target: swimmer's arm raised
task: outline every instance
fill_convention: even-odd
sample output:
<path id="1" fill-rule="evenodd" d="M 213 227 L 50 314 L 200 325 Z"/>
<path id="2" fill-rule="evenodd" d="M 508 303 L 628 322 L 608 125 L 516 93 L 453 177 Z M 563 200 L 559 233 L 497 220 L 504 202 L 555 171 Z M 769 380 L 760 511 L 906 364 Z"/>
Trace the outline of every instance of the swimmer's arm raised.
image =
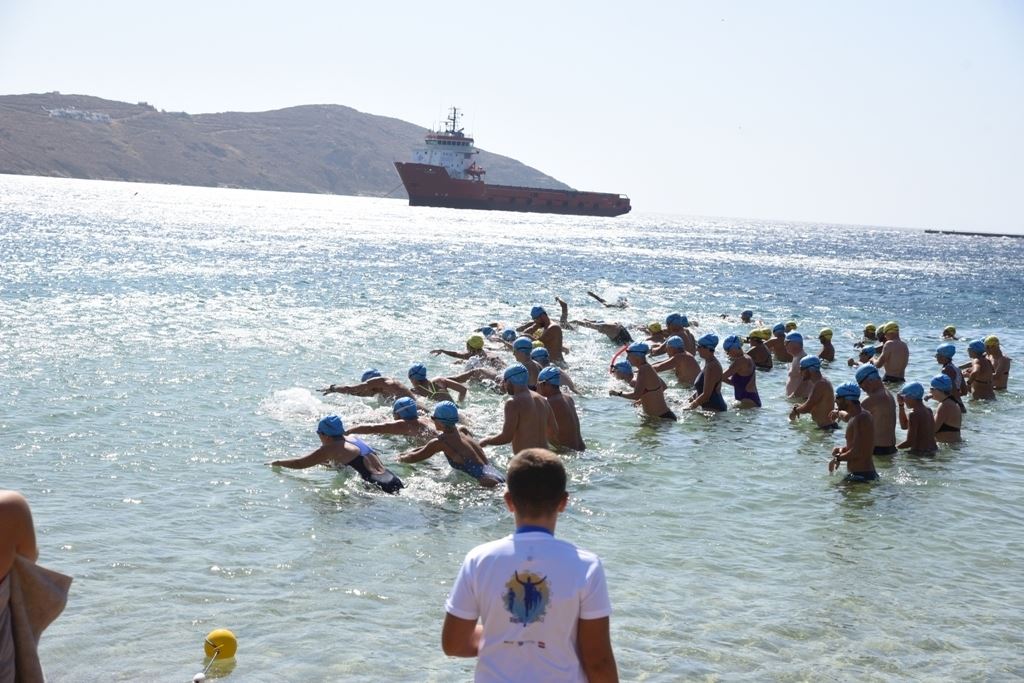
<path id="1" fill-rule="evenodd" d="M 269 465 L 283 467 L 291 469 L 304 469 L 326 463 L 330 458 L 329 452 L 323 446 L 306 456 L 299 458 L 272 461 Z"/>
<path id="2" fill-rule="evenodd" d="M 458 393 L 458 401 L 461 403 L 465 398 L 468 388 L 463 384 L 447 378 L 442 378 L 436 381 L 439 384 Z"/>
<path id="3" fill-rule="evenodd" d="M 385 423 L 370 424 L 355 426 L 347 430 L 345 434 L 406 434 L 406 428 L 404 422 L 389 422 Z"/>
<path id="4" fill-rule="evenodd" d="M 443 349 L 435 349 L 430 351 L 430 355 L 438 355 L 443 354 L 455 358 L 466 360 L 470 358 L 471 354 L 467 352 L 452 351 Z"/>
<path id="5" fill-rule="evenodd" d="M 899 424 L 902 429 L 907 430 L 910 422 L 906 410 L 904 401 L 902 395 L 897 395 L 898 408 Z M 908 442 L 909 440 L 909 433 L 908 435 Z"/>
<path id="6" fill-rule="evenodd" d="M 433 439 L 421 447 L 400 455 L 397 460 L 403 463 L 414 463 L 423 461 L 431 457 L 442 450 L 442 446 L 437 439 Z"/>

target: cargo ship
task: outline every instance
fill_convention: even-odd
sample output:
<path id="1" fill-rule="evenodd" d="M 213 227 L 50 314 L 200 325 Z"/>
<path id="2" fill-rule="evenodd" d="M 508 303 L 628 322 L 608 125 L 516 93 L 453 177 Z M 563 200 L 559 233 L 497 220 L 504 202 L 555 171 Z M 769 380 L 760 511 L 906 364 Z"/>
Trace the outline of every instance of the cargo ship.
<path id="1" fill-rule="evenodd" d="M 442 130 L 427 132 L 424 147 L 414 150 L 413 162 L 395 162 L 395 166 L 409 197 L 409 205 L 469 209 L 529 212 L 598 216 L 618 216 L 631 211 L 630 198 L 619 194 L 486 184 L 483 178 L 485 171 L 473 158 L 480 152 L 474 147 L 474 140 L 459 127 L 460 111 L 453 106 Z"/>

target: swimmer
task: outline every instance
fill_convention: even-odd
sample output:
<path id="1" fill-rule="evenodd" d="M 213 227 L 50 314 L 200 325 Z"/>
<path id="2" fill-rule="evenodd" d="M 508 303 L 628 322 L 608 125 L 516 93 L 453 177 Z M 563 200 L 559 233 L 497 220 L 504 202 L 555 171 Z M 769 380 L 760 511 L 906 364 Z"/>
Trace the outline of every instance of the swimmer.
<path id="1" fill-rule="evenodd" d="M 958 340 L 956 327 L 951 325 L 944 327 L 942 334 L 942 339 L 948 341 L 953 341 Z"/>
<path id="2" fill-rule="evenodd" d="M 772 354 L 765 342 L 771 338 L 771 330 L 767 328 L 759 328 L 751 331 L 747 339 L 750 348 L 747 354 L 754 362 L 757 369 L 767 371 L 771 370 L 773 366 Z"/>
<path id="3" fill-rule="evenodd" d="M 305 457 L 274 461 L 269 464 L 274 467 L 283 467 L 293 469 L 304 469 L 319 465 L 325 465 L 340 468 L 348 466 L 356 470 L 364 481 L 376 485 L 385 492 L 394 494 L 404 487 L 402 481 L 382 464 L 375 450 L 357 437 L 346 437 L 343 423 L 338 416 L 332 415 L 321 419 L 316 430 L 322 446 Z"/>
<path id="4" fill-rule="evenodd" d="M 893 321 L 885 324 L 881 329 L 885 339 L 881 354 L 873 363 L 877 368 L 881 368 L 884 372 L 883 382 L 890 383 L 904 383 L 905 371 L 909 361 L 910 352 L 906 342 L 900 339 L 900 329 L 898 323 Z"/>
<path id="5" fill-rule="evenodd" d="M 791 363 L 793 358 L 786 349 L 786 339 L 785 324 L 779 323 L 772 328 L 772 338 L 766 341 L 765 345 L 773 354 L 775 361 L 782 363 Z"/>
<path id="6" fill-rule="evenodd" d="M 935 352 L 935 357 L 936 361 L 942 368 L 942 373 L 948 376 L 951 380 L 953 384 L 952 396 L 957 402 L 960 407 L 962 414 L 967 412 L 966 406 L 964 405 L 961 397 L 967 394 L 967 387 L 961 370 L 952 361 L 956 351 L 955 345 L 947 342 L 938 346 Z"/>
<path id="7" fill-rule="evenodd" d="M 953 387 L 949 377 L 943 373 L 932 378 L 930 382 L 930 397 L 937 402 L 934 413 L 935 441 L 943 443 L 952 443 L 961 441 L 962 414 L 957 403 L 952 396 Z"/>
<path id="8" fill-rule="evenodd" d="M 633 366 L 626 360 L 616 362 L 612 367 L 611 371 L 616 379 L 622 380 L 627 383 L 632 387 L 635 387 L 636 382 L 634 377 Z"/>
<path id="9" fill-rule="evenodd" d="M 651 365 L 658 374 L 670 370 L 674 372 L 678 383 L 685 386 L 692 386 L 700 372 L 700 367 L 695 357 L 685 350 L 685 344 L 681 337 L 673 336 L 666 339 L 664 346 L 670 358 Z"/>
<path id="10" fill-rule="evenodd" d="M 848 415 L 848 423 L 845 435 L 846 446 L 833 448 L 832 459 L 829 463 L 829 474 L 833 473 L 844 460 L 847 464 L 848 473 L 843 481 L 852 483 L 873 481 L 879 479 L 875 469 L 872 453 L 873 435 L 874 431 L 871 414 L 861 408 L 859 401 L 861 391 L 857 384 L 845 383 L 835 389 L 837 411 Z"/>
<path id="11" fill-rule="evenodd" d="M 650 352 L 650 348 L 646 343 L 638 342 L 630 345 L 626 352 L 626 359 L 630 365 L 636 368 L 637 375 L 632 392 L 627 393 L 610 389 L 609 395 L 623 398 L 639 403 L 647 416 L 676 421 L 677 417 L 669 408 L 665 400 L 664 392 L 667 386 L 647 360 L 647 356 Z"/>
<path id="12" fill-rule="evenodd" d="M 994 335 L 990 335 L 984 339 L 987 354 L 989 359 L 993 366 L 994 371 L 993 380 L 993 388 L 996 390 L 1006 390 L 1008 385 L 1009 372 L 1012 359 L 1004 355 L 1000 347 L 1000 340 Z"/>
<path id="13" fill-rule="evenodd" d="M 414 393 L 398 380 L 388 377 L 382 377 L 379 371 L 375 369 L 370 369 L 362 374 L 360 384 L 348 386 L 342 386 L 333 384 L 326 388 L 320 390 L 322 394 L 338 393 L 362 397 L 369 397 L 378 396 L 382 398 L 392 400 L 404 397 L 416 398 Z"/>
<path id="14" fill-rule="evenodd" d="M 790 332 L 785 335 L 785 344 L 786 352 L 792 359 L 787 377 L 787 383 L 785 389 L 787 397 L 805 400 L 811 395 L 812 382 L 806 379 L 801 369 L 800 362 L 806 355 L 803 346 L 803 336 L 798 332 Z"/>
<path id="15" fill-rule="evenodd" d="M 784 329 L 787 334 L 795 331 L 799 328 L 796 322 L 791 320 L 785 323 Z"/>
<path id="16" fill-rule="evenodd" d="M 454 401 L 448 390 L 455 391 L 459 396 L 459 402 L 463 401 L 468 390 L 466 386 L 449 378 L 436 378 L 432 380 L 427 380 L 427 369 L 422 363 L 416 363 L 409 368 L 408 375 L 413 391 L 420 396 L 427 398 L 433 401 Z"/>
<path id="17" fill-rule="evenodd" d="M 547 434 L 558 432 L 558 426 L 547 400 L 528 388 L 529 372 L 522 364 L 515 364 L 506 369 L 503 375 L 503 388 L 511 397 L 504 403 L 504 420 L 501 433 L 480 440 L 480 446 L 511 444 L 513 453 L 518 453 L 527 448 L 548 448 Z"/>
<path id="18" fill-rule="evenodd" d="M 551 321 L 544 308 L 540 306 L 534 306 L 531 310 L 531 316 L 534 326 L 532 331 L 543 330 L 538 338 L 547 349 L 553 363 L 564 363 L 563 350 L 563 331 L 560 325 Z"/>
<path id="19" fill-rule="evenodd" d="M 892 455 L 897 452 L 895 431 L 897 420 L 897 411 L 896 402 L 891 394 L 885 387 L 878 371 L 873 365 L 868 364 L 859 368 L 855 374 L 855 382 L 866 394 L 861 407 L 872 415 L 874 431 L 873 455 Z"/>
<path id="20" fill-rule="evenodd" d="M 538 378 L 537 392 L 547 400 L 557 424 L 557 431 L 548 434 L 549 441 L 554 445 L 565 447 L 582 452 L 586 447 L 581 434 L 579 417 L 572 397 L 562 393 L 560 386 L 565 374 L 557 366 L 549 365 L 542 370 Z"/>
<path id="21" fill-rule="evenodd" d="M 466 339 L 466 351 L 455 351 L 443 349 L 433 349 L 429 353 L 436 356 L 442 354 L 458 359 L 467 361 L 467 366 L 472 364 L 476 367 L 480 367 L 484 363 L 491 365 L 497 370 L 503 369 L 505 364 L 502 360 L 485 349 L 485 336 L 479 332 L 471 335 Z"/>
<path id="22" fill-rule="evenodd" d="M 825 328 L 819 331 L 819 342 L 821 343 L 822 347 L 818 354 L 819 359 L 830 362 L 835 360 L 835 350 L 832 343 L 833 331 L 829 328 Z"/>
<path id="23" fill-rule="evenodd" d="M 977 400 L 996 400 L 993 384 L 994 372 L 992 363 L 985 354 L 986 347 L 983 340 L 974 340 L 968 346 L 968 352 L 971 359 L 971 365 L 963 371 L 972 399 Z"/>
<path id="24" fill-rule="evenodd" d="M 745 310 L 741 312 L 740 320 L 744 323 L 751 323 L 752 321 L 753 312 L 750 310 Z"/>
<path id="25" fill-rule="evenodd" d="M 867 324 L 863 329 L 863 340 L 854 344 L 854 348 L 860 348 L 869 345 L 874 345 L 876 341 L 877 329 L 875 324 Z"/>
<path id="26" fill-rule="evenodd" d="M 664 329 L 665 337 L 678 336 L 683 339 L 686 350 L 692 355 L 696 355 L 696 341 L 689 329 L 691 323 L 687 316 L 676 313 L 672 313 L 666 317 Z M 663 343 L 653 347 L 650 353 L 651 356 L 661 355 L 668 352 Z"/>
<path id="27" fill-rule="evenodd" d="M 346 431 L 346 435 L 361 434 L 383 434 L 413 437 L 433 436 L 434 432 L 432 423 L 426 417 L 420 417 L 416 401 L 408 396 L 395 400 L 392 409 L 394 420 L 389 422 L 361 425 L 350 428 Z"/>
<path id="28" fill-rule="evenodd" d="M 876 350 L 875 346 L 869 344 L 863 346 L 860 351 L 857 359 L 849 358 L 847 362 L 849 367 L 858 367 L 865 364 L 871 363 L 875 355 Z"/>
<path id="29" fill-rule="evenodd" d="M 924 404 L 924 388 L 920 383 L 914 382 L 903 386 L 897 395 L 899 410 L 899 420 L 901 428 L 907 431 L 906 438 L 896 447 L 900 450 L 909 449 L 910 454 L 921 455 L 933 455 L 937 450 L 935 435 L 934 417 L 931 411 Z M 912 411 L 908 414 L 906 410 L 908 405 Z"/>
<path id="30" fill-rule="evenodd" d="M 591 291 L 587 291 L 588 295 L 596 300 L 605 307 L 618 308 L 626 308 L 628 305 L 628 300 L 624 297 L 618 297 L 617 302 L 613 304 L 608 302 L 604 299 Z"/>
<path id="31" fill-rule="evenodd" d="M 399 462 L 411 464 L 424 461 L 439 452 L 443 454 L 451 467 L 470 476 L 485 488 L 493 488 L 505 482 L 505 477 L 490 464 L 480 444 L 465 432 L 457 428 L 459 417 L 458 407 L 452 402 L 444 401 L 435 405 L 432 417 L 433 428 L 439 433 L 422 447 L 403 454 L 398 457 Z"/>
<path id="32" fill-rule="evenodd" d="M 551 364 L 550 356 L 546 348 L 542 347 L 534 347 L 530 353 L 530 358 L 539 365 L 541 369 L 538 375 L 538 384 L 535 386 L 539 386 L 540 379 L 539 378 L 545 368 L 550 367 L 556 367 Z M 578 395 L 580 394 L 567 371 L 562 370 L 560 374 L 561 385 L 564 386 L 572 392 Z"/>
<path id="33" fill-rule="evenodd" d="M 731 362 L 729 366 L 722 375 L 722 381 L 733 386 L 734 390 L 734 398 L 739 402 L 740 408 L 761 407 L 762 403 L 756 388 L 756 368 L 754 360 L 749 356 L 743 353 L 742 342 L 738 336 L 732 335 L 723 340 L 723 348 Z"/>
<path id="34" fill-rule="evenodd" d="M 611 341 L 618 345 L 625 345 L 633 341 L 632 337 L 626 327 L 620 323 L 616 322 L 609 323 L 599 320 L 594 320 L 584 319 L 582 320 L 575 320 L 570 323 L 576 326 L 595 330 L 603 334 Z"/>
<path id="35" fill-rule="evenodd" d="M 646 325 L 638 328 L 646 334 L 646 342 L 650 345 L 655 345 L 664 343 L 670 335 L 665 331 L 660 323 L 656 321 L 652 321 Z"/>
<path id="36" fill-rule="evenodd" d="M 791 421 L 797 420 L 801 414 L 810 414 L 818 428 L 824 430 L 830 430 L 839 429 L 839 425 L 832 416 L 835 399 L 835 394 L 832 386 L 828 379 L 821 374 L 821 360 L 816 356 L 806 356 L 798 363 L 804 380 L 811 384 L 811 389 L 807 400 L 791 409 L 789 417 Z"/>
<path id="37" fill-rule="evenodd" d="M 714 353 L 719 341 L 717 336 L 709 333 L 702 336 L 697 342 L 699 355 L 704 361 L 704 365 L 694 384 L 695 391 L 686 409 L 690 410 L 699 408 L 717 412 L 727 411 L 727 406 L 721 394 L 721 387 L 723 372 L 722 368 Z"/>
<path id="38" fill-rule="evenodd" d="M 516 361 L 527 369 L 529 377 L 527 385 L 532 389 L 536 386 L 538 376 L 541 369 L 541 365 L 532 359 L 531 354 L 534 348 L 533 343 L 528 337 L 521 336 L 516 338 L 513 344 L 513 354 Z"/>

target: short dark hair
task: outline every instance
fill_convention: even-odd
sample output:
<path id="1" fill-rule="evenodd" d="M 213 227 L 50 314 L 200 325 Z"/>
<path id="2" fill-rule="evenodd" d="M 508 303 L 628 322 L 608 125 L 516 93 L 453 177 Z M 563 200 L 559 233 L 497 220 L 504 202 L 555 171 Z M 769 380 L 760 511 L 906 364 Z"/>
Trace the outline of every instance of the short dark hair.
<path id="1" fill-rule="evenodd" d="M 557 509 L 565 495 L 567 478 L 565 468 L 559 457 L 547 449 L 537 448 L 528 448 L 516 454 L 508 464 L 506 478 L 509 495 L 516 509 L 527 516 L 535 516 L 549 513 Z"/>

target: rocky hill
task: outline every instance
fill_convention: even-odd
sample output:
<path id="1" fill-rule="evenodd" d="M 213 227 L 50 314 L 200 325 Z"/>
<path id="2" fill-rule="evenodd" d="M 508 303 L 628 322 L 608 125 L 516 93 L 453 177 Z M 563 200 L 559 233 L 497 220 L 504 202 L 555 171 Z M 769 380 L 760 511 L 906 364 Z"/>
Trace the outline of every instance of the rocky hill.
<path id="1" fill-rule="evenodd" d="M 406 197 L 392 162 L 410 159 L 413 147 L 422 144 L 425 129 L 397 119 L 367 114 L 340 105 L 309 105 L 256 113 L 193 114 L 161 111 L 144 102 L 135 104 L 56 93 L 0 96 L 0 173 L 352 195 Z M 558 188 L 567 186 L 513 159 L 481 151 L 477 161 L 487 169 L 487 180 L 492 183 Z"/>

